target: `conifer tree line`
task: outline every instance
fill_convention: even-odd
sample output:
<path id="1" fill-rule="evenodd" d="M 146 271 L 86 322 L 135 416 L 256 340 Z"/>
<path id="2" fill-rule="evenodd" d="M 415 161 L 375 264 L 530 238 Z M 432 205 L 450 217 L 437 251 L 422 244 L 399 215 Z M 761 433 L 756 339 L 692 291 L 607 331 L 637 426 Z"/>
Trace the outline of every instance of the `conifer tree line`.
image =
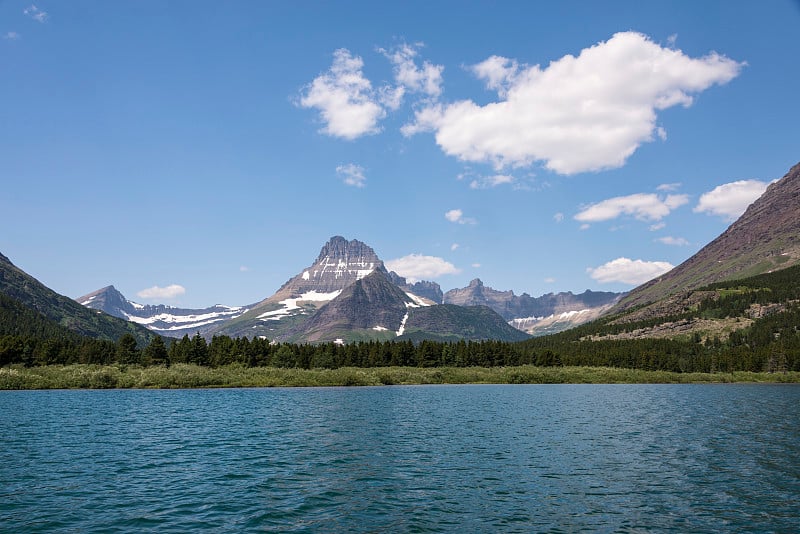
<path id="1" fill-rule="evenodd" d="M 693 309 L 668 317 L 620 324 L 610 317 L 560 333 L 519 342 L 487 341 L 401 341 L 307 344 L 275 343 L 268 340 L 214 336 L 209 342 L 199 334 L 178 339 L 155 337 L 147 346 L 139 346 L 132 334 L 125 334 L 115 342 L 82 337 L 26 308 L 0 293 L 0 366 L 15 364 L 33 366 L 80 363 L 88 364 L 169 365 L 185 363 L 214 367 L 234 364 L 251 367 L 320 368 L 400 366 L 429 367 L 513 366 L 527 364 L 541 366 L 600 366 L 680 372 L 800 371 L 800 287 L 796 282 L 800 277 L 799 267 L 725 284 L 717 284 L 700 290 L 710 294 Z M 725 337 L 695 334 L 672 339 L 619 339 L 616 335 L 672 321 L 706 318 L 745 317 L 754 305 L 774 306 L 775 301 L 784 303 L 746 327 L 735 330 Z"/>

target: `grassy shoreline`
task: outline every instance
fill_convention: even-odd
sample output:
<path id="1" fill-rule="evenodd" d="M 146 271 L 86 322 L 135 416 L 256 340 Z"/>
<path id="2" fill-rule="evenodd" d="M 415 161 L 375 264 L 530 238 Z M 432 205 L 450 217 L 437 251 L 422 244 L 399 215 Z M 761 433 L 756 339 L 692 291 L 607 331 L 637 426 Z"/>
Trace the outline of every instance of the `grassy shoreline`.
<path id="1" fill-rule="evenodd" d="M 600 367 L 540 367 L 530 366 L 483 368 L 479 367 L 458 368 L 454 367 L 438 368 L 396 367 L 321 369 L 290 369 L 267 367 L 248 368 L 236 365 L 214 368 L 180 364 L 168 368 L 115 365 L 91 365 L 76 364 L 64 366 L 50 366 L 26 368 L 19 366 L 0 368 L 0 390 L 65 389 L 104 389 L 119 388 L 152 389 L 207 388 L 359 386 L 447 384 L 599 384 L 625 383 L 629 384 L 680 383 L 800 383 L 800 372 L 772 373 L 735 372 L 731 373 L 681 373 Z"/>

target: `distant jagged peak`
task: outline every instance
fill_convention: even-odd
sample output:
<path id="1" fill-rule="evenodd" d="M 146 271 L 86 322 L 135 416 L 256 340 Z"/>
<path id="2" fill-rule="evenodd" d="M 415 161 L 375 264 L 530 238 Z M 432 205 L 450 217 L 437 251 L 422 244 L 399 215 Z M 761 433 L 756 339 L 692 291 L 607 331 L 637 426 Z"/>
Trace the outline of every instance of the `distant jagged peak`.
<path id="1" fill-rule="evenodd" d="M 8 263 L 9 264 L 13 265 L 13 263 L 5 256 L 1 253 L 0 254 L 0 262 Z"/>
<path id="2" fill-rule="evenodd" d="M 354 239 L 349 241 L 345 238 L 337 235 L 330 238 L 328 242 L 323 246 L 317 259 L 315 264 L 323 263 L 327 260 L 343 260 L 347 263 L 372 264 L 376 266 L 382 263 L 375 252 L 371 247 L 360 241 Z"/>

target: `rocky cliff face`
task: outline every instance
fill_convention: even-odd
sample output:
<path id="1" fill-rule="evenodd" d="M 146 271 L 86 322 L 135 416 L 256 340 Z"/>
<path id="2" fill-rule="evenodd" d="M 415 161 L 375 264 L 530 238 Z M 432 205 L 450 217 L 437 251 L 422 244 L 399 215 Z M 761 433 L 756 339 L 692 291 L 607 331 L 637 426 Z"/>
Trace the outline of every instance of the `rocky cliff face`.
<path id="1" fill-rule="evenodd" d="M 800 263 L 800 163 L 792 168 L 784 177 L 769 186 L 764 194 L 749 206 L 745 213 L 722 234 L 690 258 L 664 275 L 633 290 L 626 298 L 622 299 L 614 311 L 623 311 L 634 307 L 652 303 L 682 291 L 692 290 L 716 282 L 742 278 L 786 268 Z"/>
<path id="2" fill-rule="evenodd" d="M 437 304 L 441 304 L 443 300 L 443 293 L 438 283 L 427 281 L 419 281 L 412 284 L 407 283 L 406 278 L 400 276 L 393 271 L 388 273 L 391 281 L 405 291 L 429 300 L 433 303 Z"/>
<path id="3" fill-rule="evenodd" d="M 323 246 L 315 262 L 283 285 L 269 300 L 281 300 L 285 298 L 292 298 L 311 291 L 319 293 L 330 293 L 341 290 L 358 280 L 362 279 L 384 264 L 371 247 L 357 240 L 349 241 L 340 236 L 334 236 Z"/>
<path id="4" fill-rule="evenodd" d="M 110 315 L 136 323 L 162 335 L 174 337 L 181 337 L 186 334 L 191 335 L 197 333 L 206 334 L 222 322 L 238 317 L 248 310 L 244 307 L 233 307 L 218 305 L 202 309 L 185 309 L 162 305 L 143 305 L 128 300 L 112 285 L 78 298 L 77 302 L 88 308 L 102 311 Z"/>

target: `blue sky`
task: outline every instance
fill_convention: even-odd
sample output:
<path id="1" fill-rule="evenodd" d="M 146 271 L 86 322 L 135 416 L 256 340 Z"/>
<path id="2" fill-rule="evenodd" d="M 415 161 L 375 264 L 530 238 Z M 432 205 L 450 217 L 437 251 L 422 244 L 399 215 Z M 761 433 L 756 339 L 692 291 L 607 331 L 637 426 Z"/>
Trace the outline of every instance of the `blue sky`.
<path id="1" fill-rule="evenodd" d="M 0 12 L 0 252 L 56 291 L 76 297 L 112 283 L 133 301 L 195 307 L 248 304 L 264 298 L 314 260 L 328 238 L 336 234 L 368 243 L 389 266 L 410 277 L 437 280 L 446 291 L 479 276 L 489 287 L 537 296 L 551 291 L 626 290 L 688 258 L 722 231 L 766 186 L 800 160 L 800 68 L 800 3 L 793 1 L 745 2 L 283 2 L 69 2 L 4 0 Z"/>

